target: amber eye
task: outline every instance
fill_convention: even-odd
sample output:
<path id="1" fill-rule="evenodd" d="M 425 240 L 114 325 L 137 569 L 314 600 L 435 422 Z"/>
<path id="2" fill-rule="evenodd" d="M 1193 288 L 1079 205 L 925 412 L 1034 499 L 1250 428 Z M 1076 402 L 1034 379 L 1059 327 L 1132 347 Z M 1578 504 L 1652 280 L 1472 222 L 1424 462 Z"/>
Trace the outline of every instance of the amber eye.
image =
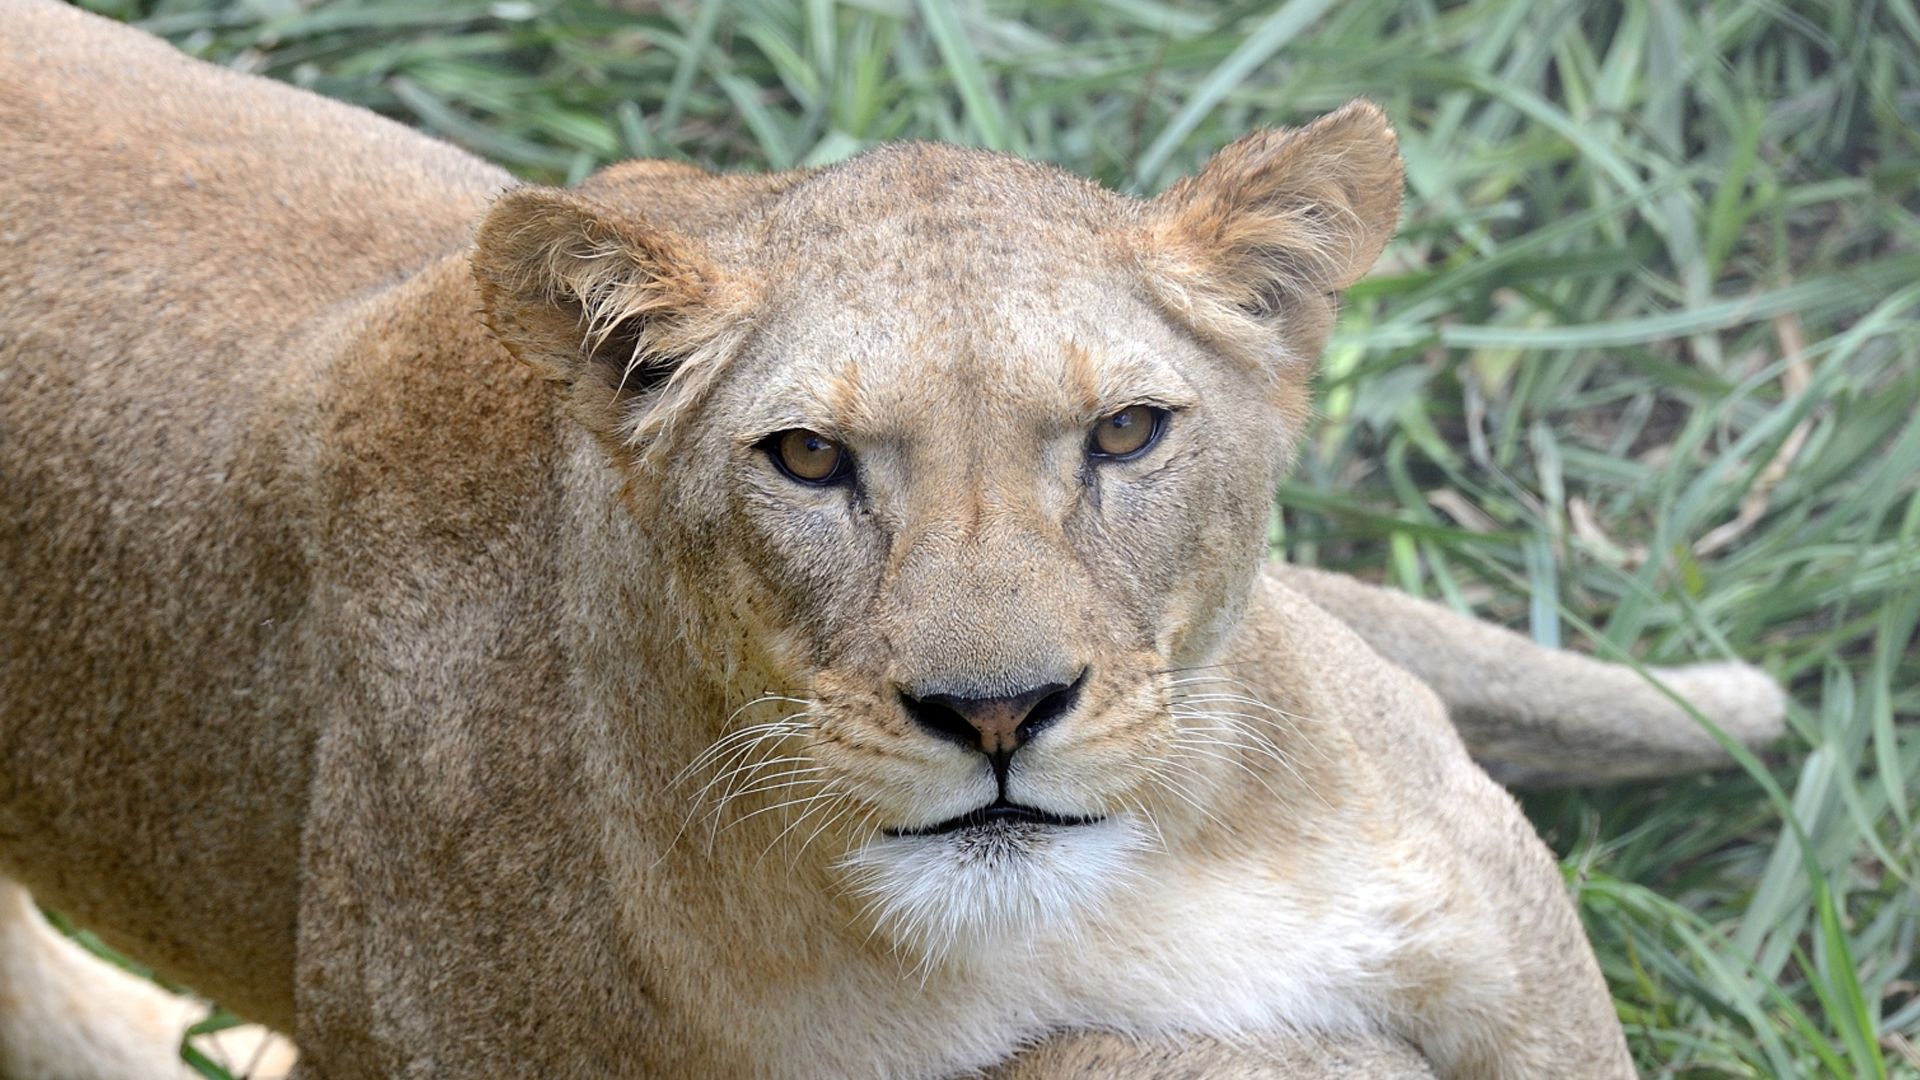
<path id="1" fill-rule="evenodd" d="M 843 478 L 851 472 L 851 458 L 839 443 L 810 430 L 794 429 L 773 434 L 764 445 L 778 468 L 793 480 L 812 485 L 827 485 Z"/>
<path id="2" fill-rule="evenodd" d="M 1094 458 L 1110 460 L 1127 460 L 1140 456 L 1156 443 L 1165 429 L 1167 414 L 1166 410 L 1144 405 L 1135 405 L 1104 418 L 1094 427 L 1090 440 L 1089 452 Z"/>

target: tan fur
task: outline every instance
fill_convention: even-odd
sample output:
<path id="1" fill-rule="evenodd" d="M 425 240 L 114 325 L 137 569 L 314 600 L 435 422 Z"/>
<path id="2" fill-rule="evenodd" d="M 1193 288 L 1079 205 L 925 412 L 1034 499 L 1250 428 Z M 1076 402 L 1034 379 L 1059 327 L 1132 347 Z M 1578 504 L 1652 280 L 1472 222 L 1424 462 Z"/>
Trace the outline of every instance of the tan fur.
<path id="1" fill-rule="evenodd" d="M 299 1040 L 302 1076 L 904 1075 L 994 1067 L 1033 1043 L 1040 1072 L 1342 1075 L 1358 1064 L 1456 1077 L 1628 1075 L 1620 1028 L 1553 861 L 1507 796 L 1471 761 L 1434 693 L 1362 640 L 1426 671 L 1501 659 L 1518 692 L 1548 691 L 1560 659 L 1503 638 L 1450 641 L 1451 614 L 1261 566 L 1269 499 L 1305 422 L 1306 380 L 1342 288 L 1379 254 L 1398 206 L 1398 156 L 1379 110 L 1357 103 L 1301 131 L 1253 134 L 1157 201 L 1139 203 L 1044 167 L 951 146 L 895 145 L 819 172 L 730 178 L 657 162 L 611 167 L 572 193 L 523 187 L 459 152 L 347 107 L 187 61 L 154 41 L 54 4 L 5 0 L 0 61 L 0 685 L 0 869 L 134 957 Z M 914 727 L 897 693 L 1001 695 L 1086 673 L 1075 708 L 1015 755 L 1009 792 L 1094 825 L 984 832 L 983 846 L 886 836 L 969 810 L 993 793 L 985 760 Z M 856 488 L 805 489 L 776 473 L 759 439 L 793 426 L 829 432 L 860 455 Z M 1089 464 L 1084 433 L 1103 416 L 1142 400 L 1177 410 L 1163 445 L 1137 463 Z M 1520 714 L 1524 768 L 1553 769 L 1552 738 L 1583 730 L 1549 700 Z M 1495 753 L 1512 712 L 1460 690 Z M 917 857 L 975 884 L 911 895 Z M 1640 700 L 1631 740 L 1657 752 L 1651 726 L 1685 717 Z M 1572 677 L 1619 688 L 1633 675 L 1576 664 Z"/>
<path id="2" fill-rule="evenodd" d="M 1057 1038 L 983 1074 L 993 1080 L 1052 1080 L 1063 1077 L 1108 1078 L 1115 1080 L 1281 1080 L 1285 1078 L 1364 1078 L 1368 1080 L 1432 1080 L 1434 1073 L 1418 1053 L 1404 1042 L 1378 1035 L 1309 1035 L 1272 1039 L 1258 1045 L 1194 1038 L 1143 1040 L 1110 1033 L 1092 1033 Z"/>

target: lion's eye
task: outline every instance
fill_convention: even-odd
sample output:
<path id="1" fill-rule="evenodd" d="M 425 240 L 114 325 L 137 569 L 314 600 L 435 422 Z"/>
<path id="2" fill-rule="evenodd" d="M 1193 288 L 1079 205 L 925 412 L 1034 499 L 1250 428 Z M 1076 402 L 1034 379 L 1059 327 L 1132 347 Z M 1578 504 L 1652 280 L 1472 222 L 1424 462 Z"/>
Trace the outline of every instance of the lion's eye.
<path id="1" fill-rule="evenodd" d="M 811 485 L 826 485 L 844 478 L 851 470 L 851 457 L 840 444 L 818 433 L 804 429 L 793 429 L 772 435 L 764 445 L 777 467 L 791 479 Z"/>
<path id="2" fill-rule="evenodd" d="M 1094 428 L 1090 438 L 1089 453 L 1098 460 L 1130 460 L 1143 454 L 1159 440 L 1166 427 L 1167 410 L 1145 405 L 1136 405 L 1103 418 Z"/>

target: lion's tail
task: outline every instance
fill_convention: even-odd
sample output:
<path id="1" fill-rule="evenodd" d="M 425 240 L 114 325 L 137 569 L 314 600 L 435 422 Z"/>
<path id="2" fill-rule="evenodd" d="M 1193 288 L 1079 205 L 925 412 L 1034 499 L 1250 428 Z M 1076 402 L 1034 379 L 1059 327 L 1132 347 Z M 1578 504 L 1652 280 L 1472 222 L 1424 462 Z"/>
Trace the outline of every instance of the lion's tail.
<path id="1" fill-rule="evenodd" d="M 178 1051 L 185 1030 L 208 1015 L 207 1004 L 172 994 L 89 953 L 45 922 L 25 888 L 0 878 L 0 1076 L 18 1080 L 182 1080 L 199 1075 L 184 1065 Z M 235 1076 L 250 1075 L 257 1080 L 285 1076 L 295 1058 L 290 1044 L 257 1026 L 227 1029 L 197 1044 L 214 1060 L 228 1065 Z"/>
<path id="2" fill-rule="evenodd" d="M 1515 786 L 1542 786 L 1649 778 L 1727 766 L 1729 752 L 1679 704 L 1632 667 L 1539 646 L 1523 636 L 1395 590 L 1366 585 L 1344 575 L 1273 563 L 1268 571 L 1285 586 L 1303 594 L 1354 629 L 1374 650 L 1428 682 L 1444 701 L 1466 745 L 1496 779 Z M 1740 744 L 1758 748 L 1783 734 L 1786 699 L 1777 682 L 1760 670 L 1736 661 L 1649 668 L 1647 672 Z"/>

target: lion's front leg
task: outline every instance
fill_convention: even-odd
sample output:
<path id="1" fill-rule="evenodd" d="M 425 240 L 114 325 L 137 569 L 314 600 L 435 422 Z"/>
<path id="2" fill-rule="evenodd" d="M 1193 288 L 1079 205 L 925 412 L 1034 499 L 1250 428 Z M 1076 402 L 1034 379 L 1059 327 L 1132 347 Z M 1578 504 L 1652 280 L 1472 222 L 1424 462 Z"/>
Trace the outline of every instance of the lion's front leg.
<path id="1" fill-rule="evenodd" d="M 1343 1080 L 1357 1076 L 1377 1080 L 1433 1080 L 1435 1073 L 1415 1050 L 1400 1040 L 1377 1034 L 1300 1034 L 1230 1042 L 1202 1036 L 1144 1040 L 1104 1031 L 1059 1034 L 987 1073 L 993 1080 L 1199 1080 Z"/>
<path id="2" fill-rule="evenodd" d="M 368 692 L 355 721 L 334 724 L 316 749 L 312 800 L 302 843 L 295 1035 L 308 1077 L 624 1076 L 645 1075 L 654 1019 L 638 970 L 622 950 L 609 874 L 595 845 L 600 821 L 578 787 L 556 799 L 553 778 L 581 775 L 565 740 L 529 737 L 520 718 L 506 709 L 437 715 L 411 701 L 381 710 L 382 697 Z"/>

